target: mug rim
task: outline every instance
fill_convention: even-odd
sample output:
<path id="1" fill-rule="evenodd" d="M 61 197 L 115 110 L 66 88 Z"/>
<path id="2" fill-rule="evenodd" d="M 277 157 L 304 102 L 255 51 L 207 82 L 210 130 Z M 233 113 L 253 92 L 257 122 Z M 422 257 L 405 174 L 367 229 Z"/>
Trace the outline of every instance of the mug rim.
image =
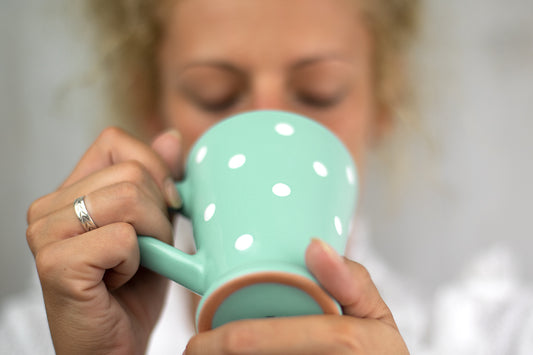
<path id="1" fill-rule="evenodd" d="M 233 294 L 242 289 L 249 286 L 261 284 L 278 284 L 286 286 L 293 287 L 302 291 L 310 296 L 322 310 L 323 314 L 340 315 L 341 313 L 338 303 L 317 283 L 307 277 L 290 272 L 280 271 L 261 271 L 247 274 L 230 280 L 214 290 L 211 294 L 205 295 L 197 316 L 197 332 L 203 332 L 213 329 L 212 324 L 215 315 L 220 306 Z"/>

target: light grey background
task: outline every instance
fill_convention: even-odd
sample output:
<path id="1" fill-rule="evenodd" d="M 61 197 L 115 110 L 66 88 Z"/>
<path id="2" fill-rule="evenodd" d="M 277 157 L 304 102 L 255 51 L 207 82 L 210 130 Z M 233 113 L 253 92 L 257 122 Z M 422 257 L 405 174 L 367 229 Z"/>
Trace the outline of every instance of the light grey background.
<path id="1" fill-rule="evenodd" d="M 425 7 L 424 29 L 416 54 L 416 73 L 421 119 L 428 124 L 424 136 L 430 140 L 433 148 L 429 152 L 419 139 L 409 140 L 411 164 L 407 179 L 391 200 L 383 179 L 377 173 L 371 174 L 362 209 L 370 223 L 375 245 L 393 267 L 411 277 L 428 291 L 456 276 L 472 256 L 492 245 L 508 246 L 514 254 L 526 281 L 533 281 L 531 206 L 533 199 L 533 141 L 533 87 L 533 2 L 526 0 L 448 0 L 428 0 Z M 74 22 L 73 9 L 63 10 L 60 5 L 65 1 L 3 0 L 0 4 L 0 210 L 0 300 L 22 290 L 34 273 L 33 262 L 25 241 L 25 212 L 32 200 L 53 190 L 66 176 L 101 128 L 102 109 L 97 85 L 85 86 L 81 80 L 91 64 L 91 52 L 87 45 L 86 29 Z"/>

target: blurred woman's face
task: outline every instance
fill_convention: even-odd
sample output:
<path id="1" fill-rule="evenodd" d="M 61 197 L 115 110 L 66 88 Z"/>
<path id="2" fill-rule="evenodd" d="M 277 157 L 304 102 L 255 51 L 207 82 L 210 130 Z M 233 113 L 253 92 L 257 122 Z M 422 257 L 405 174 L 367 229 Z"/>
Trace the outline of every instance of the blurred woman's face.
<path id="1" fill-rule="evenodd" d="M 225 117 L 240 112 L 258 109 L 278 109 L 303 114 L 325 125 L 337 135 L 349 149 L 360 168 L 364 162 L 365 151 L 375 135 L 381 120 L 376 105 L 374 69 L 372 63 L 372 44 L 354 0 L 270 0 L 266 1 L 238 0 L 213 1 L 209 0 L 178 1 L 171 11 L 160 55 L 160 73 L 162 80 L 162 114 L 166 124 L 179 130 L 183 136 L 186 152 L 200 135 L 213 124 Z"/>

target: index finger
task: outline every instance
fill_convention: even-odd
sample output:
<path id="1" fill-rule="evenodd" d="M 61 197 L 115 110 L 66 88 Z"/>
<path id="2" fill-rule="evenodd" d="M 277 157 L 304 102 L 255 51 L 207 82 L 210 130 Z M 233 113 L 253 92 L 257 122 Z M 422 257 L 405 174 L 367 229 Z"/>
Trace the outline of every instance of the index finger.
<path id="1" fill-rule="evenodd" d="M 406 354 L 404 342 L 398 332 L 384 323 L 374 319 L 364 319 L 333 315 L 315 315 L 313 316 L 287 317 L 263 319 L 240 320 L 228 323 L 215 329 L 197 334 L 189 342 L 184 353 L 185 355 L 207 354 L 211 355 L 236 354 L 341 354 Z"/>
<path id="2" fill-rule="evenodd" d="M 332 341 L 331 334 L 341 337 L 334 331 L 339 329 L 338 322 L 342 320 L 337 316 L 312 316 L 242 320 L 228 323 L 222 326 L 209 331 L 200 333 L 191 338 L 184 353 L 188 355 L 205 354 L 213 355 L 222 354 L 305 354 L 341 353 L 337 346 L 339 342 Z"/>
<path id="3" fill-rule="evenodd" d="M 145 167 L 163 193 L 166 192 L 168 181 L 171 180 L 171 173 L 168 167 L 160 156 L 147 145 L 131 136 L 119 128 L 111 127 L 104 130 L 83 156 L 70 175 L 63 183 L 60 187 L 66 187 L 86 177 L 95 172 L 116 164 L 129 161 L 137 161 Z"/>

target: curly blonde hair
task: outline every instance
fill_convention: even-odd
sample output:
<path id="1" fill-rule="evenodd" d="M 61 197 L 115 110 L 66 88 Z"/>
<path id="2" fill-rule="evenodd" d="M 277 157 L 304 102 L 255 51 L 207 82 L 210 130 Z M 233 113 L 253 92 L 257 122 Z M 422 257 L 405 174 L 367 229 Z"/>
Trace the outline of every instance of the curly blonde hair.
<path id="1" fill-rule="evenodd" d="M 90 0 L 86 3 L 89 17 L 96 30 L 95 42 L 99 53 L 100 63 L 107 81 L 109 92 L 106 96 L 110 101 L 110 115 L 117 117 L 128 117 L 128 122 L 132 130 L 144 118 L 151 116 L 157 109 L 159 89 L 156 58 L 157 49 L 163 36 L 165 16 L 169 8 L 176 0 Z M 397 113 L 408 100 L 410 91 L 406 75 L 405 61 L 408 48 L 417 28 L 419 0 L 354 0 L 359 2 L 370 33 L 375 44 L 375 70 L 378 104 L 389 112 L 391 117 L 397 117 Z"/>

